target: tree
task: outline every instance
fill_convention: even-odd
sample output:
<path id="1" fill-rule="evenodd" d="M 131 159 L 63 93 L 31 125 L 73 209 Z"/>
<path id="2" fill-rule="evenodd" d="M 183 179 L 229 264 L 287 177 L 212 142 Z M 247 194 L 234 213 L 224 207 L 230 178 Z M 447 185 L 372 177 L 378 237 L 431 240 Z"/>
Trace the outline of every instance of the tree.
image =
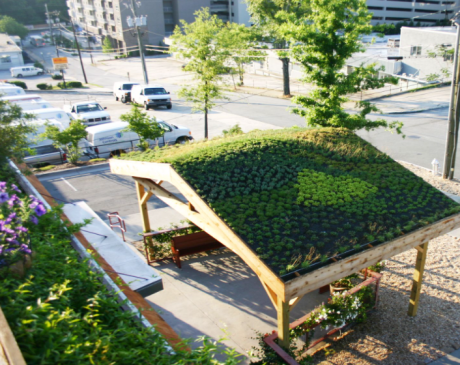
<path id="1" fill-rule="evenodd" d="M 103 53 L 109 53 L 113 52 L 113 47 L 111 42 L 109 38 L 109 37 L 106 36 L 103 41 L 102 45 Z"/>
<path id="2" fill-rule="evenodd" d="M 286 22 L 282 27 L 282 32 L 292 44 L 292 55 L 303 67 L 305 75 L 304 81 L 309 83 L 316 88 L 307 96 L 297 96 L 292 101 L 300 107 L 293 108 L 293 112 L 304 117 L 308 126 L 341 127 L 353 130 L 365 129 L 370 130 L 383 126 L 401 132 L 402 123 L 398 122 L 388 123 L 382 119 L 372 121 L 366 118 L 367 113 L 380 111 L 376 106 L 367 101 L 360 101 L 356 103 L 358 110 L 357 114 L 349 114 L 344 109 L 343 104 L 348 101 L 347 95 L 364 90 L 379 88 L 384 86 L 386 82 L 395 83 L 395 79 L 388 77 L 378 79 L 378 72 L 373 65 L 357 67 L 348 75 L 340 72 L 345 65 L 347 59 L 355 53 L 365 51 L 359 40 L 362 34 L 370 34 L 372 28 L 370 24 L 371 15 L 368 11 L 364 0 L 303 0 L 311 6 L 311 12 L 301 17 L 286 12 L 281 16 Z"/>
<path id="3" fill-rule="evenodd" d="M 10 35 L 16 35 L 22 38 L 22 39 L 26 37 L 28 33 L 28 29 L 21 24 L 19 23 L 13 18 L 9 16 L 2 16 L 0 19 L 0 32 L 3 33 L 7 33 Z"/>
<path id="4" fill-rule="evenodd" d="M 247 0 L 248 6 L 248 10 L 255 25 L 261 30 L 267 42 L 273 43 L 273 48 L 278 49 L 277 53 L 282 63 L 283 77 L 283 94 L 286 98 L 290 96 L 290 86 L 289 65 L 290 61 L 289 52 L 289 43 L 285 37 L 284 33 L 280 31 L 285 21 L 279 15 L 286 13 L 290 14 L 294 17 L 304 18 L 310 11 L 309 1 L 299 0 Z"/>
<path id="5" fill-rule="evenodd" d="M 59 148 L 62 148 L 67 150 L 69 160 L 72 164 L 76 164 L 79 160 L 82 155 L 82 151 L 79 145 L 80 140 L 86 137 L 86 125 L 83 124 L 81 120 L 73 121 L 67 129 L 61 131 L 57 126 L 47 125 L 45 132 L 41 135 L 46 139 L 50 139 L 54 142 L 53 145 Z"/>
<path id="6" fill-rule="evenodd" d="M 14 158 L 21 163 L 29 146 L 29 140 L 27 135 L 35 131 L 36 128 L 26 122 L 34 117 L 30 114 L 24 114 L 19 106 L 0 99 L 0 163 L 5 163 L 7 158 Z"/>
<path id="7" fill-rule="evenodd" d="M 143 112 L 137 107 L 133 106 L 130 112 L 121 115 L 120 119 L 126 122 L 130 125 L 124 131 L 131 131 L 137 133 L 139 136 L 139 142 L 138 146 L 144 151 L 148 149 L 150 144 L 148 140 L 154 140 L 162 136 L 166 132 L 157 122 L 155 117 L 150 117 L 147 113 Z"/>
<path id="8" fill-rule="evenodd" d="M 189 101 L 193 101 L 193 111 L 200 111 L 204 113 L 204 138 L 208 139 L 208 112 L 215 106 L 214 99 L 224 99 L 221 73 L 225 70 L 224 63 L 227 57 L 227 53 L 223 44 L 222 35 L 223 22 L 215 15 L 211 16 L 208 7 L 195 12 L 195 22 L 189 24 L 181 19 L 182 31 L 180 27 L 176 27 L 172 37 L 173 43 L 170 50 L 171 53 L 176 53 L 183 58 L 189 60 L 183 70 L 193 72 L 196 84 L 184 86 L 179 90 L 178 95 Z"/>
<path id="9" fill-rule="evenodd" d="M 239 85 L 244 85 L 244 79 L 245 65 L 246 65 L 253 61 L 260 61 L 266 53 L 255 49 L 259 47 L 258 43 L 256 42 L 258 35 L 254 30 L 254 28 L 249 28 L 244 25 L 235 23 L 227 23 L 222 30 L 221 37 L 224 44 L 223 45 L 229 59 L 233 61 L 234 68 L 239 77 Z"/>

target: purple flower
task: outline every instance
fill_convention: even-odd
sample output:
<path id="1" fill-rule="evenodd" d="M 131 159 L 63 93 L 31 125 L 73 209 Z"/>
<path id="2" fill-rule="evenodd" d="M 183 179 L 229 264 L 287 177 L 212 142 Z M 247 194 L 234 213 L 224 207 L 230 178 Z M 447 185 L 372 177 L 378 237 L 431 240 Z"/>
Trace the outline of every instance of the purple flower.
<path id="1" fill-rule="evenodd" d="M 15 184 L 11 184 L 11 188 L 15 191 L 19 193 L 23 193 L 22 192 Z"/>
<path id="2" fill-rule="evenodd" d="M 11 244 L 15 245 L 19 245 L 19 242 L 14 238 L 7 238 L 6 241 Z"/>
<path id="3" fill-rule="evenodd" d="M 15 219 L 17 215 L 14 211 L 13 213 L 12 213 L 7 217 L 10 219 Z"/>
<path id="4" fill-rule="evenodd" d="M 22 232 L 28 232 L 28 229 L 22 226 L 17 226 L 16 229 L 17 231 Z"/>
<path id="5" fill-rule="evenodd" d="M 5 233 L 10 234 L 15 234 L 15 231 L 13 229 L 6 227 L 4 227 L 3 230 Z"/>
<path id="6" fill-rule="evenodd" d="M 38 220 L 37 217 L 36 217 L 33 215 L 30 216 L 30 220 L 33 224 L 37 225 L 38 224 Z"/>
<path id="7" fill-rule="evenodd" d="M 46 214 L 46 210 L 44 206 L 40 204 L 34 209 L 36 210 L 34 210 L 37 216 L 39 217 L 45 214 Z"/>
<path id="8" fill-rule="evenodd" d="M 0 190 L 3 191 L 5 190 L 6 186 L 6 182 L 0 182 Z"/>
<path id="9" fill-rule="evenodd" d="M 0 194 L 0 203 L 2 203 L 6 202 L 9 198 L 9 197 L 8 193 L 4 192 L 3 192 L 1 193 Z"/>
<path id="10" fill-rule="evenodd" d="M 20 201 L 16 194 L 13 194 L 10 199 L 9 198 L 8 205 L 11 207 L 13 207 L 16 202 Z"/>
<path id="11" fill-rule="evenodd" d="M 32 202 L 29 206 L 31 209 L 35 209 L 39 204 L 40 203 L 36 200 Z"/>
<path id="12" fill-rule="evenodd" d="M 23 243 L 19 249 L 21 249 L 19 250 L 27 254 L 30 254 L 31 252 L 31 251 L 27 245 L 24 244 Z"/>

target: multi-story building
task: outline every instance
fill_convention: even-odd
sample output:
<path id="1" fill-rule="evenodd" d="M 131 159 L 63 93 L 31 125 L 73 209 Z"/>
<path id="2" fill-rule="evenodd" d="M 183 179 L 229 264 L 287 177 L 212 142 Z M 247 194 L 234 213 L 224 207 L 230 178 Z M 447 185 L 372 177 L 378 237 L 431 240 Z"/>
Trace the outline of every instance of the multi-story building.
<path id="1" fill-rule="evenodd" d="M 249 17 L 244 0 L 139 0 L 135 0 L 137 16 L 147 16 L 147 25 L 143 30 L 143 40 L 145 44 L 154 45 L 159 45 L 165 36 L 171 35 L 175 27 L 180 24 L 181 19 L 190 22 L 194 22 L 194 13 L 204 7 L 208 7 L 211 13 L 219 16 L 222 20 L 235 22 L 250 25 Z M 131 0 L 66 0 L 70 16 L 74 22 L 91 33 L 105 37 L 110 37 L 115 48 L 125 49 L 138 44 L 134 33 L 127 23 L 128 16 L 133 16 L 131 8 Z"/>
<path id="2" fill-rule="evenodd" d="M 415 23 L 419 21 L 421 25 L 434 25 L 439 21 L 452 18 L 453 13 L 458 11 L 460 0 L 367 0 L 367 6 L 369 11 L 373 13 L 372 24 L 395 23 L 413 20 Z"/>

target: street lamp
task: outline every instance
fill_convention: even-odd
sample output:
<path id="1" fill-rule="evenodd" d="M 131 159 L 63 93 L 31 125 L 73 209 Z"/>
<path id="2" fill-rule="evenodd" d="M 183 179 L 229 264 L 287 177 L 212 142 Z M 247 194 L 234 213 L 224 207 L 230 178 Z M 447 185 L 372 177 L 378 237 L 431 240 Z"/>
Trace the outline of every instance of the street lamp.
<path id="1" fill-rule="evenodd" d="M 134 27 L 137 34 L 138 46 L 142 64 L 144 80 L 144 84 L 149 84 L 144 55 L 143 45 L 142 41 L 140 27 L 147 25 L 147 16 L 137 16 L 136 11 L 134 0 L 131 0 L 131 6 L 124 4 L 125 6 L 130 8 L 133 14 L 133 17 L 129 16 L 127 18 L 127 23 L 130 28 Z M 137 5 L 140 6 L 140 2 L 137 2 Z"/>

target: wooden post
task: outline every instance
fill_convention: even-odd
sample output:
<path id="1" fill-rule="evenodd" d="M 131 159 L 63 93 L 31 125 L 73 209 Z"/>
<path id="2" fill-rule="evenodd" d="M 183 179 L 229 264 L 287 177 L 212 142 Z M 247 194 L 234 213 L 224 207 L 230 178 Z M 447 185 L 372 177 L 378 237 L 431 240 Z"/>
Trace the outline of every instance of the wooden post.
<path id="1" fill-rule="evenodd" d="M 423 276 L 426 259 L 427 255 L 428 247 L 428 242 L 416 247 L 417 251 L 417 255 L 414 273 L 413 277 L 413 281 L 408 312 L 408 316 L 415 316 L 417 313 Z"/>
<path id="2" fill-rule="evenodd" d="M 136 188 L 138 200 L 139 207 L 141 215 L 143 227 L 143 231 L 145 232 L 149 232 L 151 231 L 149 218 L 147 206 L 147 202 L 146 195 L 148 196 L 149 193 L 146 193 L 143 185 L 142 185 L 136 181 L 135 184 L 136 184 Z"/>
<path id="3" fill-rule="evenodd" d="M 284 348 L 288 350 L 290 342 L 289 333 L 289 319 L 290 309 L 289 302 L 284 302 L 279 295 L 276 302 L 278 302 L 277 309 L 278 329 L 278 333 L 279 345 Z"/>

